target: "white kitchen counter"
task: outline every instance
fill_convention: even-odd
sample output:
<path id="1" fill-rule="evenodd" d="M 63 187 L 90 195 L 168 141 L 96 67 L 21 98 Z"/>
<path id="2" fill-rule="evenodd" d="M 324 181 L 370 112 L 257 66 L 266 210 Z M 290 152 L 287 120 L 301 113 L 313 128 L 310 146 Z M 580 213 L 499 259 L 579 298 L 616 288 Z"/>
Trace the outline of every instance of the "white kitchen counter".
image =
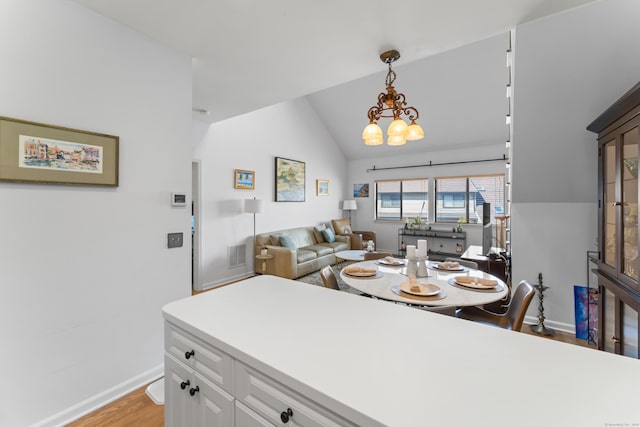
<path id="1" fill-rule="evenodd" d="M 640 384 L 640 361 L 633 359 L 537 337 L 476 324 L 460 319 L 271 276 L 260 276 L 168 304 L 162 309 L 167 320 L 204 340 L 358 425 L 421 426 L 573 426 L 640 425 L 640 408 L 637 391 Z"/>

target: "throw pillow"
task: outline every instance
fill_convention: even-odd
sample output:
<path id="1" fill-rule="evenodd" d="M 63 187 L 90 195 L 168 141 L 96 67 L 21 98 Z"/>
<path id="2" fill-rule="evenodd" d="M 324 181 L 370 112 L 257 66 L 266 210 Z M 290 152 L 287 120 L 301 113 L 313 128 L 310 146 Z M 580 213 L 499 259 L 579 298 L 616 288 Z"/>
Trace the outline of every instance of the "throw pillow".
<path id="1" fill-rule="evenodd" d="M 325 228 L 322 232 L 324 238 L 327 242 L 331 243 L 335 242 L 335 236 L 332 230 L 328 228 Z"/>
<path id="2" fill-rule="evenodd" d="M 270 245 L 275 246 L 281 246 L 280 240 L 281 234 L 272 234 L 274 235 L 270 235 L 269 241 Z"/>
<path id="3" fill-rule="evenodd" d="M 324 235 L 323 237 L 322 230 L 326 229 L 326 225 L 325 224 L 321 224 L 316 226 L 315 225 L 313 232 L 316 242 L 319 243 L 325 242 Z"/>
<path id="4" fill-rule="evenodd" d="M 340 226 L 340 232 L 339 234 L 347 235 L 352 233 L 352 230 L 350 226 L 345 224 Z"/>
<path id="5" fill-rule="evenodd" d="M 287 248 L 294 249 L 296 249 L 296 246 L 291 236 L 286 235 L 282 235 L 279 240 L 280 240 L 281 245 Z"/>

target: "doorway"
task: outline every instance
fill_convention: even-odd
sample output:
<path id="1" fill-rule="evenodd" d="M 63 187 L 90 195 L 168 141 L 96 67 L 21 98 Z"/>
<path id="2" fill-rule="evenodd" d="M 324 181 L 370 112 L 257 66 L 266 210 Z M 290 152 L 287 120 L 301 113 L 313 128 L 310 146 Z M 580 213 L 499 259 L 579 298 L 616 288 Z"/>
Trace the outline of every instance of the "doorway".
<path id="1" fill-rule="evenodd" d="M 201 219 L 200 202 L 201 198 L 200 183 L 201 181 L 200 160 L 192 160 L 192 192 L 191 215 L 191 234 L 192 260 L 191 264 L 192 288 L 193 291 L 202 291 L 201 274 Z"/>

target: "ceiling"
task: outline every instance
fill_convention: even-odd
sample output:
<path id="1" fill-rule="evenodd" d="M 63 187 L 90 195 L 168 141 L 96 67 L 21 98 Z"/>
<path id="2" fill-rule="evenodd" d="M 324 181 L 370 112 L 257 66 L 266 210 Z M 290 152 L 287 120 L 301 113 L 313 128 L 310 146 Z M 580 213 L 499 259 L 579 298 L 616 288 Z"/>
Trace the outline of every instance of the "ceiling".
<path id="1" fill-rule="evenodd" d="M 349 159 L 401 149 L 410 154 L 414 147 L 364 147 L 359 135 L 367 122 L 366 112 L 383 89 L 386 66 L 379 59 L 380 52 L 393 48 L 400 51 L 402 58 L 393 66 L 397 74 L 396 89 L 406 94 L 408 103 L 419 109 L 426 138 L 413 145 L 428 143 L 436 149 L 439 145 L 482 143 L 505 139 L 504 116 L 506 104 L 504 93 L 506 32 L 520 24 L 595 0 L 398 0 L 393 2 L 376 0 L 179 0 L 73 0 L 192 57 L 193 65 L 193 109 L 206 110 L 207 114 L 193 113 L 196 119 L 212 123 L 305 95 Z M 478 115 L 471 124 L 477 132 L 490 117 L 496 121 L 491 130 L 451 137 L 451 130 L 466 115 Z M 484 97 L 493 86 L 482 79 L 500 79 L 500 89 L 493 103 L 498 109 L 490 112 Z M 458 101 L 450 98 L 459 98 L 466 89 L 473 90 Z M 452 71 L 442 64 L 467 69 Z"/>

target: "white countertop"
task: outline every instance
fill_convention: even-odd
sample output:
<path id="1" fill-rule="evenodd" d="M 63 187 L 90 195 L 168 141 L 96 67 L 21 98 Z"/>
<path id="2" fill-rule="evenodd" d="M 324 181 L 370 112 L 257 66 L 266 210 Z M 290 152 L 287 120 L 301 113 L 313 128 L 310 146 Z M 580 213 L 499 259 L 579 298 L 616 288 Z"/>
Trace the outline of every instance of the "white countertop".
<path id="1" fill-rule="evenodd" d="M 640 379 L 640 361 L 542 338 L 481 325 L 460 319 L 271 276 L 259 276 L 168 304 L 163 309 L 166 319 L 304 394 L 311 399 L 361 425 L 418 426 L 553 426 L 600 427 L 616 423 L 640 423 L 640 406 L 636 400 Z"/>

